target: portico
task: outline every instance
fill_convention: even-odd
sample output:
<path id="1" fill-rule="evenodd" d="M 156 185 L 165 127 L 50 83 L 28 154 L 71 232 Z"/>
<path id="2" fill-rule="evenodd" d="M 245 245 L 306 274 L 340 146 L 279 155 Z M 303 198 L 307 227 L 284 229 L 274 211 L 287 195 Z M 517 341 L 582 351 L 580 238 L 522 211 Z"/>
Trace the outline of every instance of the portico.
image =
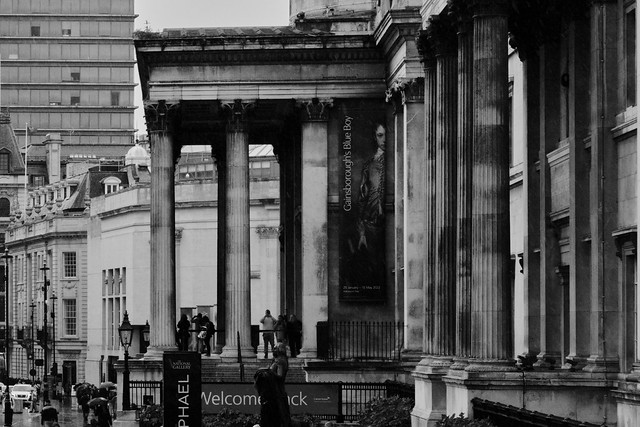
<path id="1" fill-rule="evenodd" d="M 211 145 L 218 169 L 220 210 L 218 242 L 220 246 L 218 265 L 218 318 L 220 333 L 217 342 L 223 360 L 236 360 L 239 347 L 243 358 L 257 357 L 251 348 L 250 292 L 248 144 L 272 144 L 280 162 L 282 183 L 281 190 L 288 197 L 281 197 L 281 305 L 284 310 L 303 318 L 302 357 L 316 357 L 316 322 L 328 320 L 329 307 L 329 230 L 328 219 L 331 194 L 329 187 L 329 152 L 336 135 L 329 126 L 340 121 L 338 112 L 349 108 L 349 103 L 383 103 L 386 90 L 383 59 L 369 37 L 316 32 L 309 34 L 288 27 L 273 29 L 243 29 L 242 33 L 222 29 L 170 30 L 137 40 L 136 45 L 152 154 L 151 237 L 151 340 L 149 357 L 174 347 L 173 331 L 176 323 L 173 167 L 183 145 Z"/>

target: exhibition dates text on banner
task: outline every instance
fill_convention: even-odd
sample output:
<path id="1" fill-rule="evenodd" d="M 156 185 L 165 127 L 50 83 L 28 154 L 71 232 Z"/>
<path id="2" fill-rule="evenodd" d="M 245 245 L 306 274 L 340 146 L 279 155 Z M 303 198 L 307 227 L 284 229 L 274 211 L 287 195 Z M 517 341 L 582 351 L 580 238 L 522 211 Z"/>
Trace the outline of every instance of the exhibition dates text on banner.
<path id="1" fill-rule="evenodd" d="M 202 386 L 201 401 L 203 414 L 217 414 L 224 408 L 232 409 L 242 413 L 260 414 L 260 399 L 253 385 L 246 383 L 206 383 Z M 286 383 L 285 388 L 288 397 L 291 414 L 337 415 L 339 411 L 339 384 L 304 384 Z"/>

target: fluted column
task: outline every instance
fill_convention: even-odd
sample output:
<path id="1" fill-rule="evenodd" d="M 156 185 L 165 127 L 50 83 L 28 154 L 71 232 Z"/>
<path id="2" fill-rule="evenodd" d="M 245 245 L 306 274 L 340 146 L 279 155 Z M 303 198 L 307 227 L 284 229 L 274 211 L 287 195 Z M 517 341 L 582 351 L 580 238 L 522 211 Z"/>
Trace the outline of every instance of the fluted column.
<path id="1" fill-rule="evenodd" d="M 618 342 L 620 329 L 617 317 L 613 313 L 620 310 L 618 286 L 610 286 L 619 280 L 617 270 L 618 262 L 613 234 L 618 224 L 610 218 L 616 218 L 618 189 L 616 164 L 617 160 L 616 146 L 611 130 L 617 123 L 613 106 L 617 105 L 618 69 L 619 64 L 616 59 L 616 29 L 618 13 L 618 3 L 611 0 L 592 1 L 590 9 L 591 27 L 590 100 L 591 112 L 590 132 L 591 138 L 590 210 L 591 239 L 591 316 L 590 321 L 591 343 L 591 352 L 584 370 L 591 372 L 614 372 L 619 370 L 619 358 L 617 354 L 617 346 L 609 344 Z"/>
<path id="2" fill-rule="evenodd" d="M 216 325 L 220 325 L 215 335 L 215 354 L 221 353 L 226 341 L 226 330 L 220 326 L 226 324 L 226 289 L 224 285 L 226 278 L 226 222 L 227 218 L 226 213 L 227 184 L 226 173 L 226 141 L 219 141 L 218 144 L 212 146 L 212 155 L 215 160 L 217 171 L 217 185 L 218 189 L 217 194 L 218 202 L 217 217 L 217 270 L 216 274 L 218 286 L 217 287 L 217 296 Z"/>
<path id="3" fill-rule="evenodd" d="M 472 265 L 472 286 L 471 293 L 472 337 L 471 348 L 474 359 L 468 369 L 484 369 L 493 370 L 498 366 L 479 366 L 478 363 L 495 361 L 505 362 L 511 358 L 512 342 L 511 300 L 509 269 L 510 264 L 509 227 L 509 181 L 508 170 L 509 146 L 507 128 L 508 95 L 507 90 L 507 30 L 506 0 L 477 0 L 473 2 L 474 20 L 474 97 L 473 150 Z"/>
<path id="4" fill-rule="evenodd" d="M 164 351 L 177 350 L 175 336 L 176 314 L 175 237 L 174 154 L 178 149 L 169 128 L 170 120 L 178 106 L 159 101 L 159 103 L 146 105 L 145 112 L 151 146 L 151 184 L 150 207 L 150 296 L 151 306 L 149 323 L 150 327 L 150 345 L 145 357 L 152 358 L 161 358 Z"/>
<path id="5" fill-rule="evenodd" d="M 457 203 L 456 270 L 457 274 L 456 287 L 456 340 L 455 355 L 457 359 L 451 369 L 461 368 L 466 365 L 466 358 L 470 355 L 471 331 L 471 260 L 472 172 L 473 114 L 473 31 L 472 18 L 467 7 L 467 3 L 463 1 L 455 2 L 458 34 L 457 55 L 458 90 L 457 95 Z"/>
<path id="6" fill-rule="evenodd" d="M 332 104 L 330 100 L 314 99 L 308 102 L 302 102 L 302 186 L 303 190 L 302 195 L 302 304 L 303 341 L 300 357 L 313 358 L 317 356 L 317 339 L 316 328 L 317 322 L 328 320 L 328 238 L 327 232 L 328 178 L 327 160 L 328 138 L 328 111 Z"/>
<path id="7" fill-rule="evenodd" d="M 425 31 L 421 31 L 418 41 L 418 45 L 423 59 L 425 77 L 424 84 L 425 154 L 425 200 L 425 248 L 424 281 L 423 290 L 425 309 L 423 339 L 423 352 L 428 355 L 434 354 L 435 331 L 434 326 L 434 299 L 436 243 L 435 234 L 435 210 L 436 188 L 435 184 L 436 164 L 435 160 L 436 154 L 436 62 L 434 53 Z"/>
<path id="8" fill-rule="evenodd" d="M 456 289 L 456 234 L 457 150 L 457 58 L 455 30 L 448 18 L 432 18 L 429 27 L 432 43 L 435 52 L 437 65 L 436 97 L 437 101 L 435 173 L 436 192 L 435 221 L 435 241 L 436 247 L 435 272 L 435 290 L 434 325 L 435 331 L 434 354 L 438 356 L 438 364 L 449 364 L 455 351 Z"/>
<path id="9" fill-rule="evenodd" d="M 225 218 L 226 228 L 226 316 L 226 341 L 221 354 L 222 359 L 237 359 L 239 349 L 243 358 L 256 358 L 251 345 L 251 327 L 250 246 L 249 187 L 249 170 L 247 114 L 254 104 L 237 100 L 232 103 L 223 105 L 230 115 L 227 125 L 226 140 L 226 174 L 227 182 Z"/>

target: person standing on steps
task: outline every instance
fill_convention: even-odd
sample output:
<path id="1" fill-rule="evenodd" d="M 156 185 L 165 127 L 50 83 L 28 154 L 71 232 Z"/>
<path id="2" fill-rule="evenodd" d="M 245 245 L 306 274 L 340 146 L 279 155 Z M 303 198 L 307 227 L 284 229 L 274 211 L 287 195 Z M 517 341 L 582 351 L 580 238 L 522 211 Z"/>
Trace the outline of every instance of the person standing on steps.
<path id="1" fill-rule="evenodd" d="M 276 323 L 275 318 L 271 315 L 270 310 L 267 309 L 265 312 L 265 316 L 260 320 L 262 326 L 264 345 L 264 351 L 265 359 L 268 359 L 268 349 L 270 343 L 272 353 L 274 352 L 275 348 L 274 334 L 275 324 Z"/>
<path id="2" fill-rule="evenodd" d="M 291 357 L 294 358 L 300 353 L 301 346 L 302 332 L 302 322 L 297 318 L 295 314 L 291 314 L 289 321 L 287 324 L 287 333 L 290 347 Z"/>

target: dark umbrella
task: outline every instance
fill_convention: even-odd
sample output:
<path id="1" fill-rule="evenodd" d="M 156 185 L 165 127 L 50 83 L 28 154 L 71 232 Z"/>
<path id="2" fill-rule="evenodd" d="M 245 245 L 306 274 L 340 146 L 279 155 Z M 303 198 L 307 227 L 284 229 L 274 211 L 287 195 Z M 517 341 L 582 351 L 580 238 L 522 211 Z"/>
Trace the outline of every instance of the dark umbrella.
<path id="1" fill-rule="evenodd" d="M 58 417 L 58 412 L 56 408 L 51 406 L 46 406 L 42 408 L 41 413 L 41 420 L 44 421 L 57 421 Z"/>
<path id="2" fill-rule="evenodd" d="M 88 402 L 88 404 L 90 408 L 94 408 L 107 402 L 109 401 L 105 398 L 101 397 L 97 397 L 92 399 Z"/>
<path id="3" fill-rule="evenodd" d="M 111 390 L 117 388 L 117 384 L 114 383 L 109 381 L 105 381 L 107 382 L 102 382 L 99 387 L 100 389 L 104 389 Z"/>

